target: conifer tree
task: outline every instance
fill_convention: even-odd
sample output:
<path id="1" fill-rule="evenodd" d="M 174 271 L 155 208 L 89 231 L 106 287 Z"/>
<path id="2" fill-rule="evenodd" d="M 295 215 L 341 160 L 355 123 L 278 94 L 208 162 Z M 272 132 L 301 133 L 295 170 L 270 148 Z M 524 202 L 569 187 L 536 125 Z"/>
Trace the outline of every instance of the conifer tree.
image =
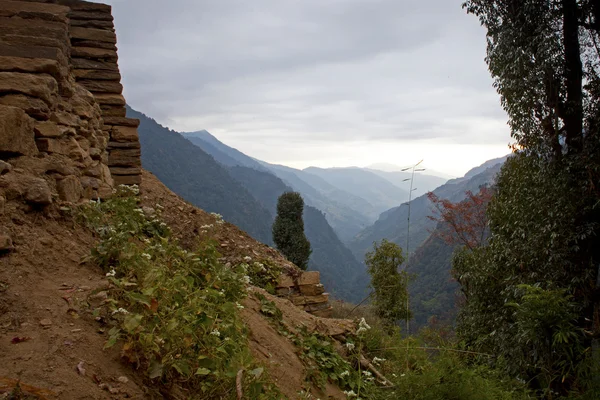
<path id="1" fill-rule="evenodd" d="M 277 207 L 277 215 L 272 228 L 273 240 L 276 245 L 277 249 L 281 251 L 288 260 L 297 265 L 301 269 L 306 270 L 311 252 L 311 246 L 304 233 L 304 223 L 302 218 L 304 206 L 304 202 L 300 194 L 296 192 L 285 192 L 279 197 Z"/>

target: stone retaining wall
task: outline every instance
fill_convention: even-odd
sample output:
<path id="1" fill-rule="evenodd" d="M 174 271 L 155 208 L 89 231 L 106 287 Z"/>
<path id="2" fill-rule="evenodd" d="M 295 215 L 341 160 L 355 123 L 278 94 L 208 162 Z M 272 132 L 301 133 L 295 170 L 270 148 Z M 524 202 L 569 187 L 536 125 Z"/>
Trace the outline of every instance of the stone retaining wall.
<path id="1" fill-rule="evenodd" d="M 324 286 L 320 282 L 320 273 L 317 271 L 302 272 L 298 277 L 293 277 L 287 274 L 284 274 L 280 276 L 276 290 L 278 296 L 289 299 L 296 306 L 316 316 L 328 318 L 332 316 L 332 308 L 329 303 L 329 294 L 325 292 Z"/>
<path id="2" fill-rule="evenodd" d="M 115 184 L 135 184 L 141 181 L 140 147 L 137 132 L 139 121 L 125 118 L 125 106 L 117 61 L 116 40 L 110 6 L 74 0 L 31 1 L 0 0 L 0 163 L 0 200 L 4 202 L 15 199 L 36 205 L 48 205 L 57 199 L 70 202 L 111 196 Z"/>

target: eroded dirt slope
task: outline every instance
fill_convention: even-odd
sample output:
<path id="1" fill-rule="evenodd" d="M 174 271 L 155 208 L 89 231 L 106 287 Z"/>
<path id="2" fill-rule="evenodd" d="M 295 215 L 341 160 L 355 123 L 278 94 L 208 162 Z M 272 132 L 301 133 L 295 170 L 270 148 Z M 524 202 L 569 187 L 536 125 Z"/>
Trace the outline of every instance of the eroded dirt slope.
<path id="1" fill-rule="evenodd" d="M 48 398 L 79 399 L 160 398 L 159 394 L 147 387 L 135 371 L 121 363 L 118 349 L 102 350 L 106 340 L 106 330 L 86 311 L 85 301 L 102 302 L 95 294 L 108 284 L 102 271 L 84 262 L 95 242 L 94 234 L 75 223 L 65 203 L 53 205 L 43 210 L 35 210 L 16 202 L 9 202 L 0 216 L 0 226 L 14 241 L 14 250 L 0 256 L 0 391 L 13 387 L 16 380 L 21 380 L 24 391 Z M 294 268 L 277 251 L 257 242 L 233 225 L 214 223 L 216 218 L 190 205 L 171 192 L 151 174 L 144 172 L 140 195 L 144 206 L 164 209 L 162 216 L 185 247 L 194 247 L 200 240 L 211 237 L 217 240 L 225 260 L 236 263 L 249 256 L 279 264 L 290 270 Z M 303 365 L 293 344 L 281 335 L 260 312 L 260 304 L 252 294 L 245 301 L 246 309 L 241 314 L 249 329 L 250 346 L 257 359 L 264 363 L 274 381 L 288 398 L 297 398 L 297 393 L 306 387 Z M 283 314 L 283 321 L 291 330 L 300 324 L 324 334 L 336 335 L 353 328 L 351 322 L 317 318 L 293 306 L 289 301 L 271 296 L 260 289 L 254 288 L 276 304 Z M 312 392 L 321 398 L 345 398 L 338 388 L 331 386 L 323 393 L 313 388 Z"/>

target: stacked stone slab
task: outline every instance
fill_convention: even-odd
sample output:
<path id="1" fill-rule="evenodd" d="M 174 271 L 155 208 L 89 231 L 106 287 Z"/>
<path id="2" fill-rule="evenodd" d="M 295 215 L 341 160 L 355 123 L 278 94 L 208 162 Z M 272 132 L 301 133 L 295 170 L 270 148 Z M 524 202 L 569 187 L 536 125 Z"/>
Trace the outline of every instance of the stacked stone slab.
<path id="1" fill-rule="evenodd" d="M 108 145 L 109 158 L 108 162 L 115 184 L 140 184 L 141 178 L 140 145 L 137 130 L 140 120 L 126 118 L 125 100 L 122 94 L 123 88 L 120 82 L 121 78 L 117 61 L 117 38 L 114 30 L 113 19 L 110 6 L 102 4 L 83 2 L 70 3 L 71 10 L 69 14 L 70 24 L 71 53 L 76 81 L 90 91 L 100 105 L 104 125 L 103 130 L 110 139 Z"/>
<path id="2" fill-rule="evenodd" d="M 0 172 L 0 201 L 22 200 L 33 205 L 48 205 L 58 199 L 69 202 L 110 197 L 115 183 L 131 184 L 140 182 L 140 148 L 136 129 L 138 121 L 125 118 L 125 101 L 122 96 L 115 46 L 116 40 L 109 6 L 73 0 L 0 0 L 0 160 L 3 166 Z"/>
<path id="3" fill-rule="evenodd" d="M 316 316 L 328 318 L 332 316 L 332 308 L 329 303 L 329 294 L 325 292 L 324 286 L 320 282 L 320 273 L 316 271 L 301 272 L 297 277 L 293 277 L 287 274 L 282 274 L 278 280 L 278 284 L 276 289 L 278 296 L 287 298 L 295 305 Z"/>

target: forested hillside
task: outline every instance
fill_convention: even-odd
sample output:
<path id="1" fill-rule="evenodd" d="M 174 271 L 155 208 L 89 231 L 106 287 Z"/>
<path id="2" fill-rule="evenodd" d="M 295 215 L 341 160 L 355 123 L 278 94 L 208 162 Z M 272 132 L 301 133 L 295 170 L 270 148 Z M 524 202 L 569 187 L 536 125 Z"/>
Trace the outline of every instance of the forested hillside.
<path id="1" fill-rule="evenodd" d="M 142 161 L 143 167 L 156 175 L 168 187 L 191 203 L 207 211 L 222 214 L 226 220 L 241 227 L 256 239 L 267 244 L 272 244 L 270 219 L 271 215 L 241 184 L 230 176 L 226 168 L 219 164 L 209 155 L 176 132 L 165 128 L 149 117 L 128 107 L 127 112 L 128 116 L 140 119 L 139 133 L 142 150 Z"/>

